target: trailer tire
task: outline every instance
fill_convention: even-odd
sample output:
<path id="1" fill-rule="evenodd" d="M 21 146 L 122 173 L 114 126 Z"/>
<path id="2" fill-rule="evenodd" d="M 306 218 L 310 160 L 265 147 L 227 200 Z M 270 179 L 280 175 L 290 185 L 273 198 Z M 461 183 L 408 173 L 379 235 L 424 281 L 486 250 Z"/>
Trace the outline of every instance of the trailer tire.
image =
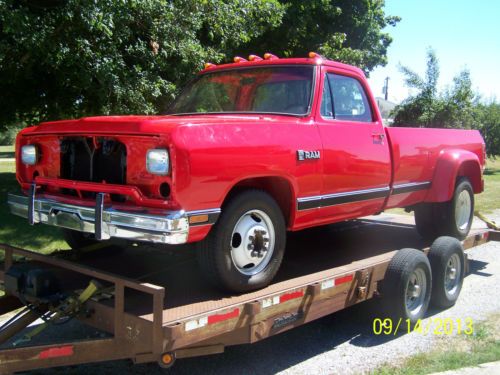
<path id="1" fill-rule="evenodd" d="M 434 307 L 445 308 L 453 306 L 456 302 L 460 294 L 465 274 L 465 257 L 462 245 L 456 238 L 443 236 L 436 239 L 431 246 L 428 256 L 433 276 L 432 281 L 432 286 L 431 303 Z"/>
<path id="2" fill-rule="evenodd" d="M 93 235 L 69 229 L 61 228 L 64 240 L 65 240 L 72 250 L 78 250 L 95 244 L 99 242 L 93 236 Z"/>
<path id="3" fill-rule="evenodd" d="M 244 191 L 232 197 L 223 207 L 220 217 L 205 240 L 199 243 L 197 251 L 197 258 L 201 269 L 211 283 L 222 289 L 234 292 L 245 292 L 258 289 L 267 286 L 272 280 L 278 271 L 284 254 L 286 242 L 286 227 L 283 215 L 278 205 L 272 197 L 264 191 L 251 189 Z"/>
<path id="4" fill-rule="evenodd" d="M 428 307 L 431 295 L 432 281 L 431 270 L 429 261 L 422 251 L 414 249 L 406 248 L 398 251 L 389 263 L 385 276 L 382 289 L 384 304 L 384 310 L 388 317 L 392 319 L 393 325 L 398 325 L 402 320 L 404 324 L 408 320 L 412 326 L 425 315 Z"/>

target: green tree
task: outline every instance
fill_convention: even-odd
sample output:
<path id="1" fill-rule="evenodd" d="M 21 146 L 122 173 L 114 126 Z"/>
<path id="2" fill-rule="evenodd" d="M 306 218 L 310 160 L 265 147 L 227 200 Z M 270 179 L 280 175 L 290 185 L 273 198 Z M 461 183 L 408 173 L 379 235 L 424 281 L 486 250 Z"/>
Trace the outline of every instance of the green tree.
<path id="1" fill-rule="evenodd" d="M 357 66 L 361 68 L 367 73 L 379 65 L 385 65 L 387 61 L 387 49 L 392 40 L 389 34 L 381 31 L 387 26 L 394 26 L 401 18 L 394 16 L 386 16 L 384 10 L 384 0 L 279 0 L 287 8 L 282 23 L 277 27 L 268 30 L 263 34 L 250 42 L 245 49 L 247 53 L 271 52 L 280 56 L 291 57 L 307 56 L 309 51 L 316 51 L 328 58 Z"/>
<path id="2" fill-rule="evenodd" d="M 315 50 L 330 58 L 356 65 L 368 72 L 376 66 L 386 64 L 386 52 L 392 38 L 381 30 L 388 25 L 395 25 L 400 18 L 384 15 L 383 0 L 96 0 L 0 0 L 0 130 L 15 124 L 28 124 L 46 120 L 102 114 L 158 113 L 178 92 L 179 88 L 207 61 L 218 63 L 236 54 L 272 52 L 280 56 L 306 56 L 309 51 Z"/>
<path id="3" fill-rule="evenodd" d="M 488 155 L 492 156 L 496 156 L 500 155 L 500 103 L 493 101 L 487 104 L 481 103 L 476 107 L 475 112 L 479 130 L 480 130 L 484 138 Z"/>
<path id="4" fill-rule="evenodd" d="M 0 128 L 16 123 L 97 114 L 154 113 L 163 108 L 176 92 L 179 84 L 184 82 L 207 61 L 221 62 L 228 50 L 232 50 L 258 36 L 270 27 L 277 26 L 282 19 L 283 7 L 277 0 L 96 0 L 44 0 L 32 1 L 0 0 L 0 104 Z"/>
<path id="5" fill-rule="evenodd" d="M 477 122 L 475 114 L 475 107 L 478 101 L 478 97 L 473 90 L 469 72 L 464 70 L 454 77 L 451 87 L 441 92 L 438 91 L 439 69 L 439 63 L 434 51 L 430 48 L 427 53 L 427 66 L 425 77 L 421 77 L 409 68 L 403 66 L 399 67 L 405 78 L 405 84 L 410 88 L 414 89 L 417 93 L 404 100 L 400 105 L 396 106 L 393 112 L 394 118 L 394 126 L 410 126 L 440 128 L 471 128 L 477 126 Z"/>

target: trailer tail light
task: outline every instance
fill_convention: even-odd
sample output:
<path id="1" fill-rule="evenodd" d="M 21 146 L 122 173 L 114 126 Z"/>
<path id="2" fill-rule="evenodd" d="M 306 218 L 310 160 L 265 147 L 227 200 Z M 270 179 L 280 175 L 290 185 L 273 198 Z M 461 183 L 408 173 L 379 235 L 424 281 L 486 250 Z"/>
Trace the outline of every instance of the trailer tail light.
<path id="1" fill-rule="evenodd" d="M 250 56 L 249 54 L 248 60 L 251 61 L 261 61 L 263 60 L 260 56 L 251 54 Z"/>
<path id="2" fill-rule="evenodd" d="M 236 63 L 245 62 L 249 61 L 244 58 L 239 56 L 235 56 L 233 60 Z"/>
<path id="3" fill-rule="evenodd" d="M 267 60 L 275 60 L 280 58 L 275 55 L 270 53 L 265 53 L 264 55 L 264 59 Z"/>

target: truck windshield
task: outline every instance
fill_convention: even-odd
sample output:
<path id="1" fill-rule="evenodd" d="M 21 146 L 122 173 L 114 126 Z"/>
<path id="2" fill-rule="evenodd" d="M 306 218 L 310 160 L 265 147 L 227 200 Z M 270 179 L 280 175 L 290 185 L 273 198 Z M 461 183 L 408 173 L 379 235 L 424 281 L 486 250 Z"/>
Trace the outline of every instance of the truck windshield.
<path id="1" fill-rule="evenodd" d="M 314 66 L 280 66 L 278 67 L 266 67 L 242 68 L 202 74 L 189 84 L 167 111 L 168 114 L 234 113 L 269 113 L 293 115 L 305 115 L 309 113 L 312 99 L 311 91 L 312 91 Z"/>

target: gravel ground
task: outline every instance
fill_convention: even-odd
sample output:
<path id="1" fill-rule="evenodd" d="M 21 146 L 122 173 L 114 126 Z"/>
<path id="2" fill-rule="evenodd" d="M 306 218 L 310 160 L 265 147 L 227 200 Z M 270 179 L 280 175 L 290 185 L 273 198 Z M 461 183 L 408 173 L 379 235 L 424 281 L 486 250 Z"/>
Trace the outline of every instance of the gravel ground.
<path id="1" fill-rule="evenodd" d="M 378 336 L 373 333 L 373 319 L 377 317 L 375 302 L 369 301 L 252 345 L 244 345 L 226 348 L 225 354 L 190 359 L 178 360 L 176 364 L 169 372 L 173 374 L 191 374 L 195 373 L 212 374 L 252 373 L 267 374 L 275 373 L 290 374 L 350 374 L 367 372 L 385 362 L 393 363 L 406 357 L 432 348 L 441 337 L 431 334 L 426 335 L 415 332 L 409 334 L 394 336 Z M 450 318 L 454 320 L 470 318 L 476 323 L 487 318 L 489 314 L 500 313 L 500 299 L 494 292 L 500 283 L 500 243 L 492 242 L 469 251 L 470 273 L 465 280 L 460 299 L 454 307 L 444 311 L 429 311 L 424 325 L 431 319 L 434 323 L 436 318 Z M 133 365 L 128 361 L 117 361 L 99 364 L 32 372 L 34 374 L 64 373 L 71 374 L 105 373 L 110 374 L 159 374 L 164 372 L 156 364 L 146 365 Z M 76 322 L 67 325 L 65 329 L 60 328 L 57 336 L 69 339 L 74 335 L 94 336 L 95 332 L 87 331 Z M 496 212 L 495 219 L 500 223 L 500 212 Z M 480 222 L 475 226 L 483 226 Z"/>

